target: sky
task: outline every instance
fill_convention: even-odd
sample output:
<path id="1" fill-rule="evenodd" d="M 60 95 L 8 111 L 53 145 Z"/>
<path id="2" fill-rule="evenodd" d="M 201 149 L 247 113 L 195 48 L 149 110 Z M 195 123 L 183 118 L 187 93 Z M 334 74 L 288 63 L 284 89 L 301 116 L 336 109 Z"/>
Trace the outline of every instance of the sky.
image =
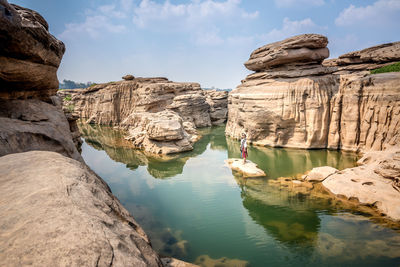
<path id="1" fill-rule="evenodd" d="M 65 1 L 43 0 L 9 0 L 9 2 L 38 11 L 49 23 L 51 33 L 66 44 L 66 50 L 58 71 L 59 80 L 67 79 L 79 82 L 100 82 L 119 81 L 124 74 L 131 74 L 137 77 L 166 77 L 172 81 L 185 82 L 199 82 L 203 88 L 234 88 L 251 72 L 242 65 L 249 57 L 251 52 L 261 46 L 299 34 L 308 33 L 319 33 L 328 37 L 331 59 L 342 54 L 383 43 L 400 41 L 400 0 L 198 0 L 71 0 Z"/>

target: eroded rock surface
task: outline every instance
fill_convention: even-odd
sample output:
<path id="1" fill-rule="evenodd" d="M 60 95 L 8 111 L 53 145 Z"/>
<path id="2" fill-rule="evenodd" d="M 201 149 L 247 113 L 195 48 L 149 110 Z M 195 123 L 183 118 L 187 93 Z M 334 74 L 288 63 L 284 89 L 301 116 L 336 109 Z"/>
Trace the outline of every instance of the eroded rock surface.
<path id="1" fill-rule="evenodd" d="M 0 219 L 0 246 L 2 250 L 0 254 L 0 261 L 7 266 L 35 265 L 39 266 L 72 265 L 126 266 L 162 266 L 159 256 L 153 250 L 146 235 L 128 212 L 112 194 L 105 182 L 95 174 L 84 164 L 53 152 L 33 151 L 24 153 L 11 154 L 0 158 L 0 210 L 2 215 Z"/>
<path id="2" fill-rule="evenodd" d="M 245 66 L 258 72 L 249 75 L 238 87 L 229 94 L 229 113 L 226 132 L 231 137 L 238 138 L 246 131 L 249 142 L 260 145 L 303 148 L 330 148 L 357 151 L 380 150 L 399 142 L 400 116 L 400 73 L 388 73 L 369 75 L 368 67 L 396 62 L 400 53 L 399 42 L 374 47 L 346 54 L 335 60 L 330 60 L 323 64 L 319 61 L 312 61 L 312 58 L 304 59 L 290 56 L 290 53 L 282 52 L 288 49 L 319 49 L 326 46 L 328 40 L 318 35 L 301 35 L 262 47 L 254 51 Z M 250 63 L 259 61 L 262 67 L 254 69 Z M 271 64 L 276 56 L 279 60 L 277 65 Z"/>
<path id="3" fill-rule="evenodd" d="M 254 163 L 249 160 L 246 160 L 245 164 L 242 159 L 238 159 L 233 158 L 225 160 L 225 162 L 231 169 L 240 173 L 244 178 L 257 177 L 265 177 L 266 175 L 264 171 L 257 167 L 257 164 Z"/>
<path id="4" fill-rule="evenodd" d="M 373 206 L 378 209 L 381 213 L 395 220 L 400 220 L 400 147 L 392 147 L 382 151 L 372 151 L 365 154 L 358 162 L 361 166 L 344 170 L 331 175 L 322 182 L 325 187 L 335 195 L 344 196 L 349 199 L 356 199 L 363 205 Z"/>
<path id="5" fill-rule="evenodd" d="M 75 90 L 61 90 L 58 94 L 64 98 L 64 108 L 70 109 L 72 114 L 81 117 L 88 123 L 117 126 L 128 132 L 127 138 L 132 141 L 136 147 L 152 153 L 165 154 L 176 153 L 193 149 L 192 145 L 198 138 L 196 128 L 209 126 L 225 122 L 227 114 L 227 92 L 206 91 L 201 89 L 198 83 L 182 83 L 172 82 L 165 78 L 131 78 L 123 81 L 95 85 L 85 89 Z"/>
<path id="6" fill-rule="evenodd" d="M 59 85 L 56 73 L 65 49 L 64 44 L 49 33 L 47 23 L 42 16 L 35 11 L 12 4 L 7 3 L 5 0 L 0 0 L 0 98 L 14 99 L 21 98 L 29 98 L 33 97 L 47 99 L 56 93 Z"/>

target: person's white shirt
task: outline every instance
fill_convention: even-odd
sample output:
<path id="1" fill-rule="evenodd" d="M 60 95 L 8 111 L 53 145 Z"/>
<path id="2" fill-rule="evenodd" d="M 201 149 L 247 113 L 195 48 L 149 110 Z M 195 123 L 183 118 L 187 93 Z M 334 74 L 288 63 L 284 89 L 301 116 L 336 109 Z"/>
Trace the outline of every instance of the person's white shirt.
<path id="1" fill-rule="evenodd" d="M 242 138 L 244 139 L 241 139 L 241 148 L 243 148 L 247 149 L 247 142 L 246 138 Z"/>

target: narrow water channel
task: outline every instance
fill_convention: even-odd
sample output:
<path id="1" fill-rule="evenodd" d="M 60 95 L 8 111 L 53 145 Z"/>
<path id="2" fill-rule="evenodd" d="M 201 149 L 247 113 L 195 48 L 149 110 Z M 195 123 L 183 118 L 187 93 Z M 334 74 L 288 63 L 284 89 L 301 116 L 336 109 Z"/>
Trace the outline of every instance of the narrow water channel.
<path id="1" fill-rule="evenodd" d="M 240 157 L 239 142 L 225 137 L 223 126 L 201 130 L 202 138 L 195 146 L 193 151 L 169 157 L 155 157 L 134 149 L 122 137 L 121 133 L 109 127 L 89 125 L 79 125 L 84 141 L 81 153 L 88 165 L 108 183 L 114 193 L 149 235 L 154 248 L 162 255 L 171 256 L 205 266 L 212 266 L 223 263 L 229 266 L 400 266 L 400 231 L 372 221 L 367 215 L 341 207 L 323 196 L 292 191 L 280 186 L 273 185 L 269 180 L 299 175 L 315 167 L 327 165 L 340 169 L 355 166 L 357 158 L 355 154 L 324 150 L 301 150 L 249 147 L 249 158 L 268 174 L 267 178 L 252 180 L 244 180 L 232 172 L 224 163 L 225 158 Z"/>

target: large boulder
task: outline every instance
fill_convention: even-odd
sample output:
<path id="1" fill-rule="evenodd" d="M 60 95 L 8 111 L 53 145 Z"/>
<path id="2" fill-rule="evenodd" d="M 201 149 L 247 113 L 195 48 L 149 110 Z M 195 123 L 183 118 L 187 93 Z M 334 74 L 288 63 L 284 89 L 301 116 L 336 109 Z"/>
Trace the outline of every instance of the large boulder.
<path id="1" fill-rule="evenodd" d="M 252 52 L 248 61 L 243 64 L 250 70 L 257 71 L 261 71 L 269 69 L 273 67 L 285 64 L 297 62 L 315 62 L 319 63 L 329 56 L 329 51 L 326 47 L 328 43 L 328 39 L 324 36 L 316 34 L 304 34 L 285 39 L 285 40 L 269 44 L 259 48 Z"/>
<path id="2" fill-rule="evenodd" d="M 62 111 L 60 106 L 53 105 L 36 99 L 26 100 L 4 100 L 0 99 L 0 156 L 20 152 L 24 152 L 34 150 L 53 151 L 80 161 L 84 161 L 83 160 L 74 143 L 70 124 Z M 75 139 L 80 138 L 75 135 Z"/>
<path id="3" fill-rule="evenodd" d="M 0 229 L 0 245 L 2 249 L 0 255 L 0 262 L 6 266 L 22 266 L 26 265 L 43 266 L 86 266 L 90 265 L 105 266 L 163 266 L 159 257 L 152 248 L 148 238 L 142 229 L 111 192 L 107 184 L 84 164 L 53 152 L 34 151 L 23 153 L 11 154 L 0 158 Z"/>
<path id="4" fill-rule="evenodd" d="M 65 51 L 65 45 L 49 33 L 48 24 L 41 15 L 32 10 L 8 3 L 4 0 L 0 0 L 0 98 L 16 99 L 17 98 L 46 98 L 55 94 L 59 86 L 56 73 L 62 57 Z"/>

